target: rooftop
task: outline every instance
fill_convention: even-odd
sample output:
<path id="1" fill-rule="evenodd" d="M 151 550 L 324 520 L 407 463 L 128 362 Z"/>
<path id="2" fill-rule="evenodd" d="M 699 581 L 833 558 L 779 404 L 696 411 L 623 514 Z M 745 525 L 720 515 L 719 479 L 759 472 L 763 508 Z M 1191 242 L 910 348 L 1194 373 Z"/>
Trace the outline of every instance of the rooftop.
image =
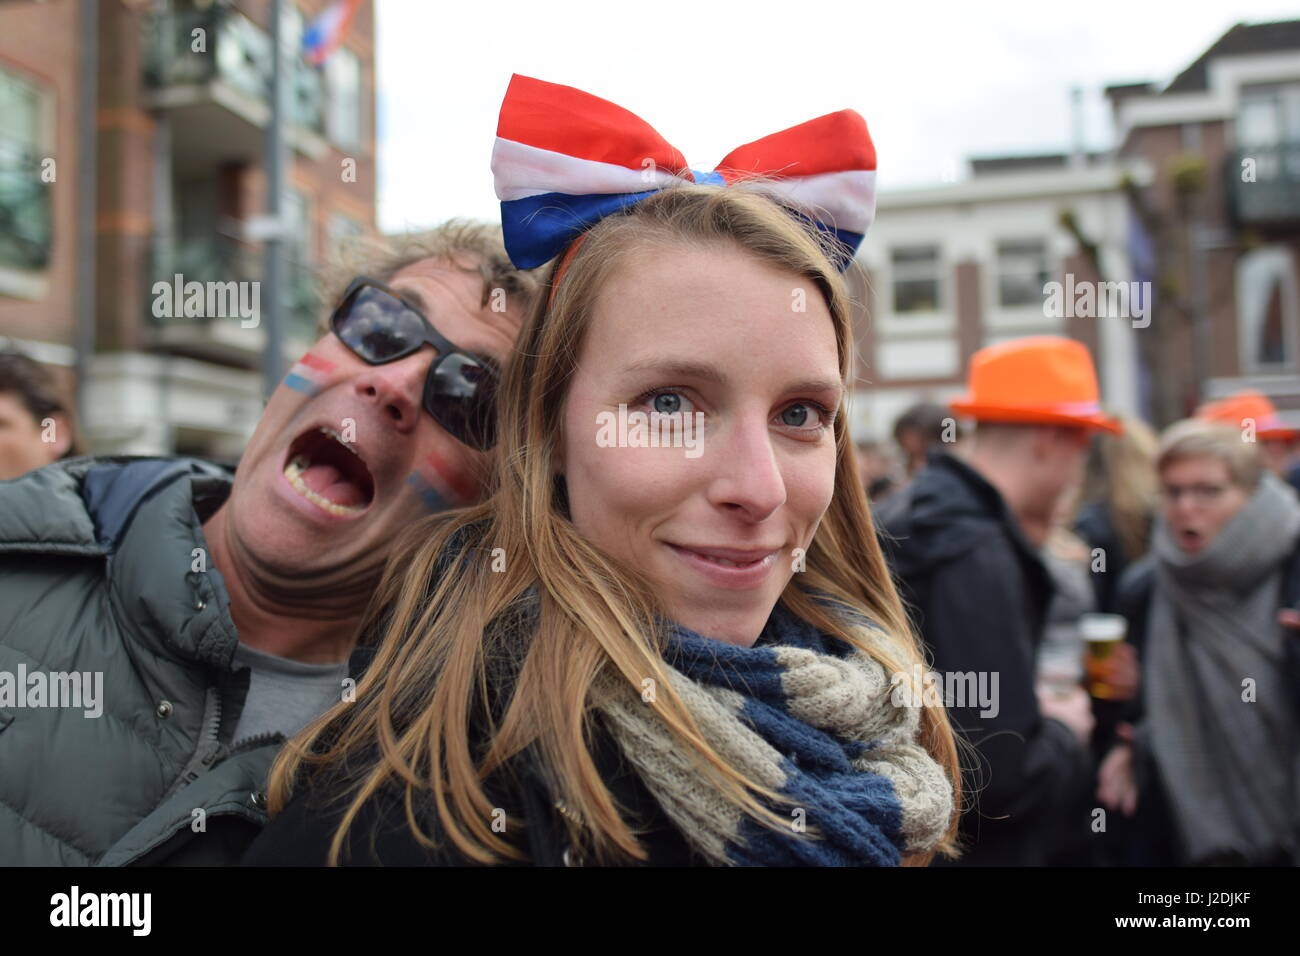
<path id="1" fill-rule="evenodd" d="M 1268 53 L 1290 50 L 1300 50 L 1300 19 L 1252 24 L 1238 23 L 1232 27 L 1181 73 L 1164 89 L 1163 93 L 1182 93 L 1208 90 L 1207 72 L 1209 62 L 1218 57 Z"/>

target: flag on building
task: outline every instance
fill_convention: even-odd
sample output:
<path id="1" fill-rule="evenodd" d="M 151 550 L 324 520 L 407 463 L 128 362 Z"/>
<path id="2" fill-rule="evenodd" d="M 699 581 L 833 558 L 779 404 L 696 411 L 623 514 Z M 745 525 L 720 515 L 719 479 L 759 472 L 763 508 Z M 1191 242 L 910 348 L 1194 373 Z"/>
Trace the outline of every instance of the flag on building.
<path id="1" fill-rule="evenodd" d="M 303 53 L 308 62 L 314 66 L 321 66 L 331 53 L 341 44 L 350 23 L 363 0 L 338 0 L 323 11 L 305 30 L 303 36 Z"/>

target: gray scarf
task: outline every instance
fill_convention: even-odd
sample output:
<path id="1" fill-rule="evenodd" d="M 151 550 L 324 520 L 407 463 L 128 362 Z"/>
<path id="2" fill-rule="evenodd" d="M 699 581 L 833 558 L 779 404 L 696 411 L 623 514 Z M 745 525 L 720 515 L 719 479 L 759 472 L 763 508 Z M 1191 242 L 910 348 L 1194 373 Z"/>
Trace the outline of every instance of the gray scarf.
<path id="1" fill-rule="evenodd" d="M 1221 859 L 1255 863 L 1291 846 L 1297 809 L 1296 768 L 1300 731 L 1284 674 L 1282 632 L 1277 621 L 1282 566 L 1295 547 L 1300 528 L 1300 505 L 1293 490 L 1268 472 L 1250 499 L 1200 554 L 1188 555 L 1176 546 L 1163 520 L 1155 528 L 1156 585 L 1152 604 L 1144 669 L 1150 745 L 1164 781 L 1189 864 Z M 1254 681 L 1254 700 L 1244 699 L 1246 678 Z"/>

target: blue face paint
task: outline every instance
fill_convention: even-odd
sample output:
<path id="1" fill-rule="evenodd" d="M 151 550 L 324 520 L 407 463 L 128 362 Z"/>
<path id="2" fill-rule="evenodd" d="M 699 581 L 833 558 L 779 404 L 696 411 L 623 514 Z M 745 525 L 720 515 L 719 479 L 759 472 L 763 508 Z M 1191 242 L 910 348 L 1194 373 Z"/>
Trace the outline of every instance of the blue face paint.
<path id="1" fill-rule="evenodd" d="M 437 512 L 470 504 L 477 499 L 480 490 L 435 454 L 430 454 L 422 461 L 417 469 L 409 475 L 406 481 L 424 501 L 430 510 Z"/>
<path id="2" fill-rule="evenodd" d="M 449 510 L 452 506 L 443 497 L 436 488 L 423 478 L 419 472 L 412 472 L 407 478 L 405 483 L 413 489 L 418 497 L 422 500 L 428 510 L 435 513 Z"/>

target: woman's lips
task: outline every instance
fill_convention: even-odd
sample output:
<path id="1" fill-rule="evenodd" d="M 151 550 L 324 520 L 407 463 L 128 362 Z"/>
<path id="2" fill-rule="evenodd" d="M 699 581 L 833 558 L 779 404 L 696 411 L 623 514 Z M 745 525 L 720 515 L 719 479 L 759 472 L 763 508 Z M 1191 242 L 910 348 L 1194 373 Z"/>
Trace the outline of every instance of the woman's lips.
<path id="1" fill-rule="evenodd" d="M 730 589 L 748 589 L 756 587 L 763 583 L 775 565 L 780 549 L 745 550 L 707 547 L 694 547 L 666 543 L 669 548 L 686 564 L 715 586 Z"/>

